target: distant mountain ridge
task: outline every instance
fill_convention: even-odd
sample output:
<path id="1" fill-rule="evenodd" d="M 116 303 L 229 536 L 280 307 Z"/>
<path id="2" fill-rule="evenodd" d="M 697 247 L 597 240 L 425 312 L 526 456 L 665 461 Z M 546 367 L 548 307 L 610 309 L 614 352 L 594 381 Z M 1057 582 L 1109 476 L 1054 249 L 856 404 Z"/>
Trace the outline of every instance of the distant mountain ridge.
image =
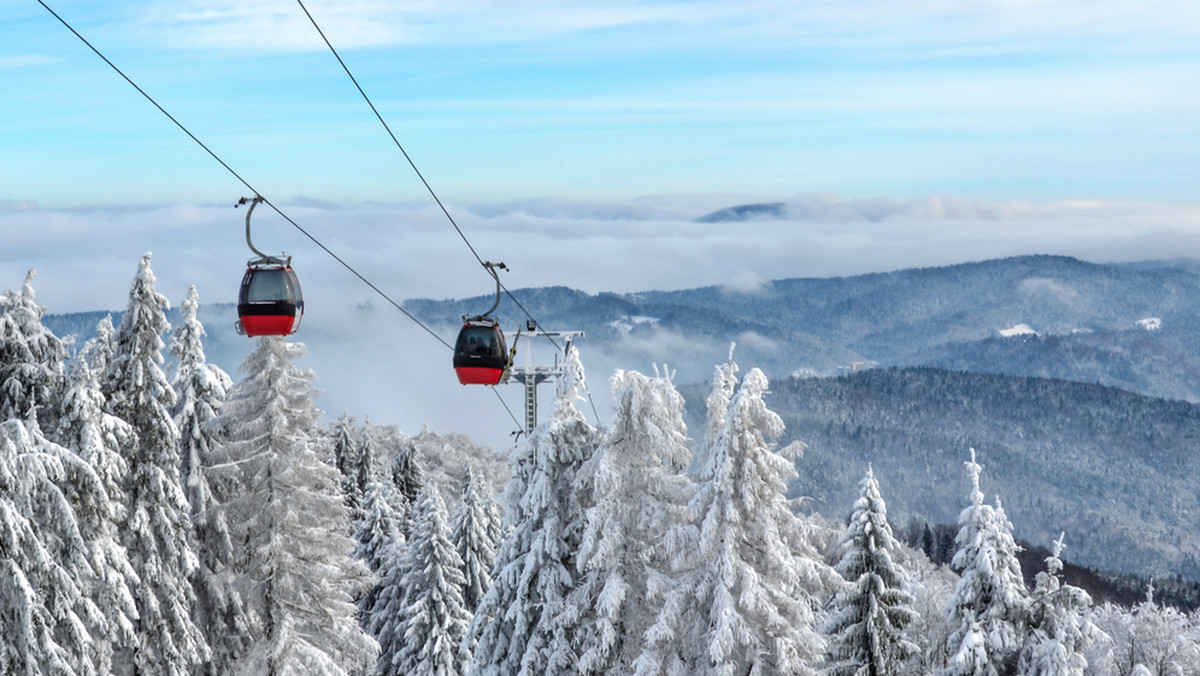
<path id="1" fill-rule="evenodd" d="M 729 222 L 738 222 L 760 218 L 778 219 L 786 215 L 787 208 L 785 203 L 779 202 L 777 203 L 747 204 L 722 209 L 697 218 L 698 222 L 710 223 Z"/>
<path id="2" fill-rule="evenodd" d="M 740 361 L 758 366 L 778 377 L 798 372 L 830 376 L 860 363 L 887 366 L 930 366 L 989 373 L 1044 376 L 1105 384 L 1160 397 L 1200 401 L 1200 266 L 1194 261 L 1161 261 L 1132 264 L 1094 264 L 1063 256 L 1025 256 L 949 266 L 826 279 L 798 278 L 768 282 L 753 290 L 707 287 L 687 290 L 593 295 L 561 287 L 519 290 L 512 293 L 544 326 L 586 329 L 590 346 L 631 358 L 630 366 L 666 362 L 679 367 L 681 383 L 708 378 L 712 364 L 723 360 L 731 341 L 737 341 Z M 426 322 L 448 322 L 489 303 L 480 297 L 454 301 L 408 300 L 405 307 Z M 497 313 L 507 326 L 524 325 L 525 316 L 505 297 Z M 1001 332 L 1022 324 L 1037 332 L 1002 339 Z M 1162 327 L 1150 332 L 1139 321 L 1156 319 Z"/>

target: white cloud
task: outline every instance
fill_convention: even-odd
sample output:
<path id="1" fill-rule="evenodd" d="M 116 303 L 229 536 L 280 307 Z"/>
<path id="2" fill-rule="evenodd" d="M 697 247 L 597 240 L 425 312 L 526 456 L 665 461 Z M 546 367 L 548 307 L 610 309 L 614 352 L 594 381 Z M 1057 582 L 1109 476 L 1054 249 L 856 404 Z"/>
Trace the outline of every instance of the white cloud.
<path id="1" fill-rule="evenodd" d="M 149 2 L 136 16 L 132 27 L 142 36 L 163 48 L 174 49 L 318 51 L 328 49 L 299 5 L 269 0 L 240 0 L 236 2 Z M 309 10 L 335 46 L 367 48 L 411 42 L 402 26 L 386 19 L 382 6 L 377 3 L 349 1 L 328 5 L 313 5 Z"/>
<path id="2" fill-rule="evenodd" d="M 354 0 L 333 3 L 306 2 L 307 10 L 338 49 L 357 49 L 386 46 L 477 44 L 531 42 L 578 32 L 638 26 L 695 22 L 697 15 L 672 6 L 638 2 L 615 3 L 603 6 L 580 2 L 547 3 L 534 0 L 503 3 L 468 1 L 390 3 Z M 136 22 L 144 33 L 166 47 L 303 51 L 327 49 L 299 6 L 272 0 L 252 0 L 233 2 L 192 2 L 150 2 Z"/>
<path id="3" fill-rule="evenodd" d="M 25 55 L 0 55 L 0 71 L 22 69 L 43 66 L 49 64 L 58 62 L 58 59 L 39 54 L 27 54 Z"/>
<path id="4" fill-rule="evenodd" d="M 1025 201 L 1003 202 L 964 199 L 953 196 L 932 196 L 921 198 L 846 198 L 830 193 L 797 194 L 785 203 L 788 220 L 819 223 L 874 222 L 1004 222 L 1068 221 L 1081 220 L 1101 222 L 1127 218 L 1146 220 L 1159 216 L 1165 219 L 1185 218 L 1196 211 L 1195 205 L 1181 205 L 1093 201 L 1066 201 L 1039 203 Z"/>
<path id="5" fill-rule="evenodd" d="M 689 209 L 681 198 L 642 201 L 635 209 L 612 205 L 564 204 L 534 216 L 526 209 L 451 210 L 481 257 L 509 264 L 503 280 L 507 288 L 561 285 L 595 293 L 720 286 L 732 291 L 752 292 L 771 279 L 848 275 L 1035 253 L 1064 254 L 1098 262 L 1168 258 L 1200 250 L 1200 206 L 1151 204 L 999 203 L 968 202 L 948 197 L 933 199 L 844 199 L 827 196 L 792 199 L 795 219 L 746 223 L 700 223 L 690 220 L 712 206 L 706 197 Z M 121 307 L 140 254 L 153 250 L 155 268 L 165 293 L 178 303 L 190 283 L 197 283 L 204 302 L 232 301 L 249 253 L 244 241 L 244 212 L 230 206 L 179 205 L 165 208 L 75 211 L 0 210 L 6 245 L 0 255 L 0 288 L 18 285 L 30 265 L 40 268 L 39 294 L 57 312 Z M 465 297 L 491 293 L 491 281 L 436 207 L 342 205 L 339 209 L 284 205 L 282 210 L 394 299 Z M 262 250 L 292 253 L 312 311 L 354 306 L 374 297 L 377 308 L 385 309 L 386 302 L 282 219 L 266 210 L 255 213 L 254 243 Z M 1029 281 L 1025 290 L 1069 294 L 1047 282 Z"/>
<path id="6" fill-rule="evenodd" d="M 766 0 L 737 3 L 696 0 L 677 2 L 622 0 L 601 5 L 580 0 L 547 3 L 542 0 L 512 0 L 502 3 L 473 0 L 420 1 L 397 4 L 372 0 L 342 0 L 336 3 L 311 1 L 305 5 L 336 44 L 351 48 L 424 44 L 457 44 L 542 43 L 585 33 L 603 33 L 606 43 L 631 48 L 668 48 L 737 47 L 740 51 L 777 50 L 783 45 L 865 52 L 887 52 L 912 58 L 970 57 L 1052 52 L 1093 41 L 1110 54 L 1117 48 L 1159 51 L 1187 46 L 1200 28 L 1200 11 L 1165 0 L 1138 2 L 1068 0 L 1064 2 L 921 2 L 898 5 L 880 0 L 847 4 Z M 250 0 L 215 2 L 146 0 L 128 3 L 125 14 L 133 24 L 168 48 L 324 49 L 299 7 L 279 0 Z M 653 29 L 659 38 L 653 45 L 638 39 L 639 29 Z M 579 42 L 577 49 L 587 51 L 590 44 Z"/>
<path id="7" fill-rule="evenodd" d="M 736 338 L 736 343 L 741 346 L 764 352 L 775 352 L 783 346 L 778 341 L 754 331 L 747 331 L 739 334 Z"/>
<path id="8" fill-rule="evenodd" d="M 1078 298 L 1078 291 L 1054 279 L 1046 278 L 1029 278 L 1022 281 L 1019 287 L 1021 293 L 1031 296 L 1048 296 L 1062 303 L 1069 303 Z"/>
<path id="9" fill-rule="evenodd" d="M 0 212 L 11 211 L 23 211 L 37 208 L 36 202 L 29 200 L 16 200 L 0 199 Z"/>
<path id="10" fill-rule="evenodd" d="M 721 290 L 729 294 L 754 295 L 765 293 L 768 288 L 768 280 L 764 280 L 760 275 L 752 270 L 743 270 L 733 275 L 733 277 L 721 285 Z"/>
<path id="11" fill-rule="evenodd" d="M 1009 328 L 999 330 L 998 333 L 1003 337 L 1015 337 L 1032 335 L 1033 336 L 1040 336 L 1039 332 L 1035 330 L 1029 325 L 1025 323 L 1020 323 Z"/>

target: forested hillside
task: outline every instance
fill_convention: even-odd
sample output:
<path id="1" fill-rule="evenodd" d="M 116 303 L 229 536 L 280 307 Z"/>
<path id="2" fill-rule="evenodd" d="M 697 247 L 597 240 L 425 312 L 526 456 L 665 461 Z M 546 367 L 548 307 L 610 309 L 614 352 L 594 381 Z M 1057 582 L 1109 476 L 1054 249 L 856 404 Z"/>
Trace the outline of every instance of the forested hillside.
<path id="1" fill-rule="evenodd" d="M 620 356 L 616 361 L 629 364 L 670 363 L 684 383 L 706 379 L 709 364 L 722 360 L 730 341 L 738 341 L 740 358 L 779 378 L 796 372 L 831 375 L 853 365 L 912 366 L 926 365 L 1012 375 L 1035 375 L 1106 384 L 1157 396 L 1200 401 L 1200 267 L 1189 261 L 1161 261 L 1133 264 L 1095 264 L 1060 256 L 1027 256 L 940 267 L 830 279 L 797 278 L 765 282 L 752 288 L 708 287 L 688 290 L 594 295 L 560 287 L 516 290 L 512 295 L 547 327 L 585 329 L 592 349 Z M 451 301 L 408 300 L 404 306 L 426 321 L 447 323 L 488 306 L 490 298 Z M 507 326 L 524 326 L 525 315 L 505 296 L 498 312 Z M 1034 332 L 1003 339 L 1001 333 L 1023 324 Z"/>
<path id="2" fill-rule="evenodd" d="M 811 497 L 813 508 L 831 516 L 846 514 L 854 501 L 854 481 L 872 464 L 899 523 L 914 515 L 934 523 L 954 523 L 963 500 L 962 464 L 968 448 L 975 448 L 985 469 L 983 492 L 999 496 L 1022 539 L 1045 544 L 1065 531 L 1072 561 L 1103 570 L 1152 574 L 1179 572 L 1196 577 L 1200 544 L 1194 537 L 1193 521 L 1200 509 L 1194 478 L 1200 475 L 1200 405 L 1141 396 L 1111 387 L 1048 379 L 998 376 L 918 368 L 869 370 L 842 377 L 779 380 L 773 383 L 770 403 L 787 424 L 786 441 L 799 440 L 808 444 L 792 494 Z M 698 388 L 688 391 L 694 426 L 699 419 Z"/>

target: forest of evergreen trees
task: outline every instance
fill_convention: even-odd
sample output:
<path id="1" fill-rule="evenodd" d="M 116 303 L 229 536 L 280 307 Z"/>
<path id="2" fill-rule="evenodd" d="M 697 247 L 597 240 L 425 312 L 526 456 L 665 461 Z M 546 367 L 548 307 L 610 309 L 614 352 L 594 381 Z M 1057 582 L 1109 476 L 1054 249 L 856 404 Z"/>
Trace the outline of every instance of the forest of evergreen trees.
<path id="1" fill-rule="evenodd" d="M 793 494 L 811 497 L 816 509 L 832 516 L 844 516 L 856 497 L 854 487 L 865 463 L 873 463 L 894 513 L 902 523 L 915 516 L 937 524 L 954 524 L 959 507 L 962 449 L 974 447 L 988 470 L 984 478 L 987 495 L 1000 494 L 1023 539 L 1044 547 L 1065 530 L 1072 561 L 1095 569 L 1143 576 L 1179 573 L 1200 581 L 1195 561 L 1200 552 L 1188 515 L 1200 508 L 1193 478 L 1200 474 L 1200 405 L 1159 399 L 1091 383 L 918 368 L 876 368 L 838 377 L 783 379 L 773 382 L 771 404 L 789 427 L 781 442 L 799 438 L 809 446 L 800 478 L 792 485 Z M 685 390 L 692 403 L 688 421 L 701 420 L 704 407 L 696 405 L 703 386 Z"/>
<path id="2" fill-rule="evenodd" d="M 168 326 L 147 253 L 140 262 L 120 325 L 102 319 L 94 338 L 79 347 L 47 330 L 29 276 L 20 290 L 0 295 L 0 566 L 0 673 L 73 675 L 310 674 L 846 674 L 1200 674 L 1200 616 L 1157 604 L 1151 590 L 1134 606 L 1094 602 L 1084 590 L 1063 580 L 1061 555 L 1071 536 L 1059 536 L 1028 585 L 1009 520 L 999 498 L 990 504 L 980 490 L 981 463 L 964 447 L 963 502 L 949 564 L 940 564 L 894 537 L 875 471 L 864 465 L 854 508 L 844 524 L 801 513 L 787 491 L 804 469 L 802 442 L 778 448 L 784 421 L 766 406 L 767 378 L 756 368 L 741 376 L 732 358 L 715 368 L 702 426 L 692 439 L 684 422 L 684 401 L 669 375 L 618 371 L 611 379 L 616 411 L 608 428 L 596 428 L 575 408 L 586 375 L 573 347 L 565 356 L 551 416 L 510 452 L 506 470 L 490 452 L 457 435 L 412 437 L 344 415 L 323 426 L 314 403 L 313 372 L 295 365 L 305 347 L 277 338 L 259 338 L 237 382 L 205 359 L 196 291 L 190 289 L 175 327 Z"/>

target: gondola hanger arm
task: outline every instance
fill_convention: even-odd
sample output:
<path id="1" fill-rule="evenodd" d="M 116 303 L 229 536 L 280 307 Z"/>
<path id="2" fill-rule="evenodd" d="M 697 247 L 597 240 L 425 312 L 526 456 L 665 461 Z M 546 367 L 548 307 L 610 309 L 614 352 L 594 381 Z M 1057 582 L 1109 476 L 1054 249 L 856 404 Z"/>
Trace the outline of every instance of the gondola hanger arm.
<path id="1" fill-rule="evenodd" d="M 492 306 L 486 312 L 473 316 L 463 316 L 464 321 L 477 321 L 492 320 L 492 314 L 500 305 L 502 286 L 496 269 L 508 271 L 507 266 L 502 262 L 498 263 L 484 262 L 483 266 L 496 281 L 496 297 Z"/>
<path id="2" fill-rule="evenodd" d="M 290 265 L 291 256 L 275 256 L 266 254 L 255 247 L 252 242 L 251 235 L 251 217 L 254 210 L 257 205 L 266 200 L 262 196 L 256 194 L 253 198 L 247 197 L 243 197 L 235 204 L 235 208 L 241 205 L 249 204 L 245 219 L 246 229 L 246 241 L 248 246 L 259 258 L 250 261 L 251 265 L 258 264 L 281 265 Z"/>

